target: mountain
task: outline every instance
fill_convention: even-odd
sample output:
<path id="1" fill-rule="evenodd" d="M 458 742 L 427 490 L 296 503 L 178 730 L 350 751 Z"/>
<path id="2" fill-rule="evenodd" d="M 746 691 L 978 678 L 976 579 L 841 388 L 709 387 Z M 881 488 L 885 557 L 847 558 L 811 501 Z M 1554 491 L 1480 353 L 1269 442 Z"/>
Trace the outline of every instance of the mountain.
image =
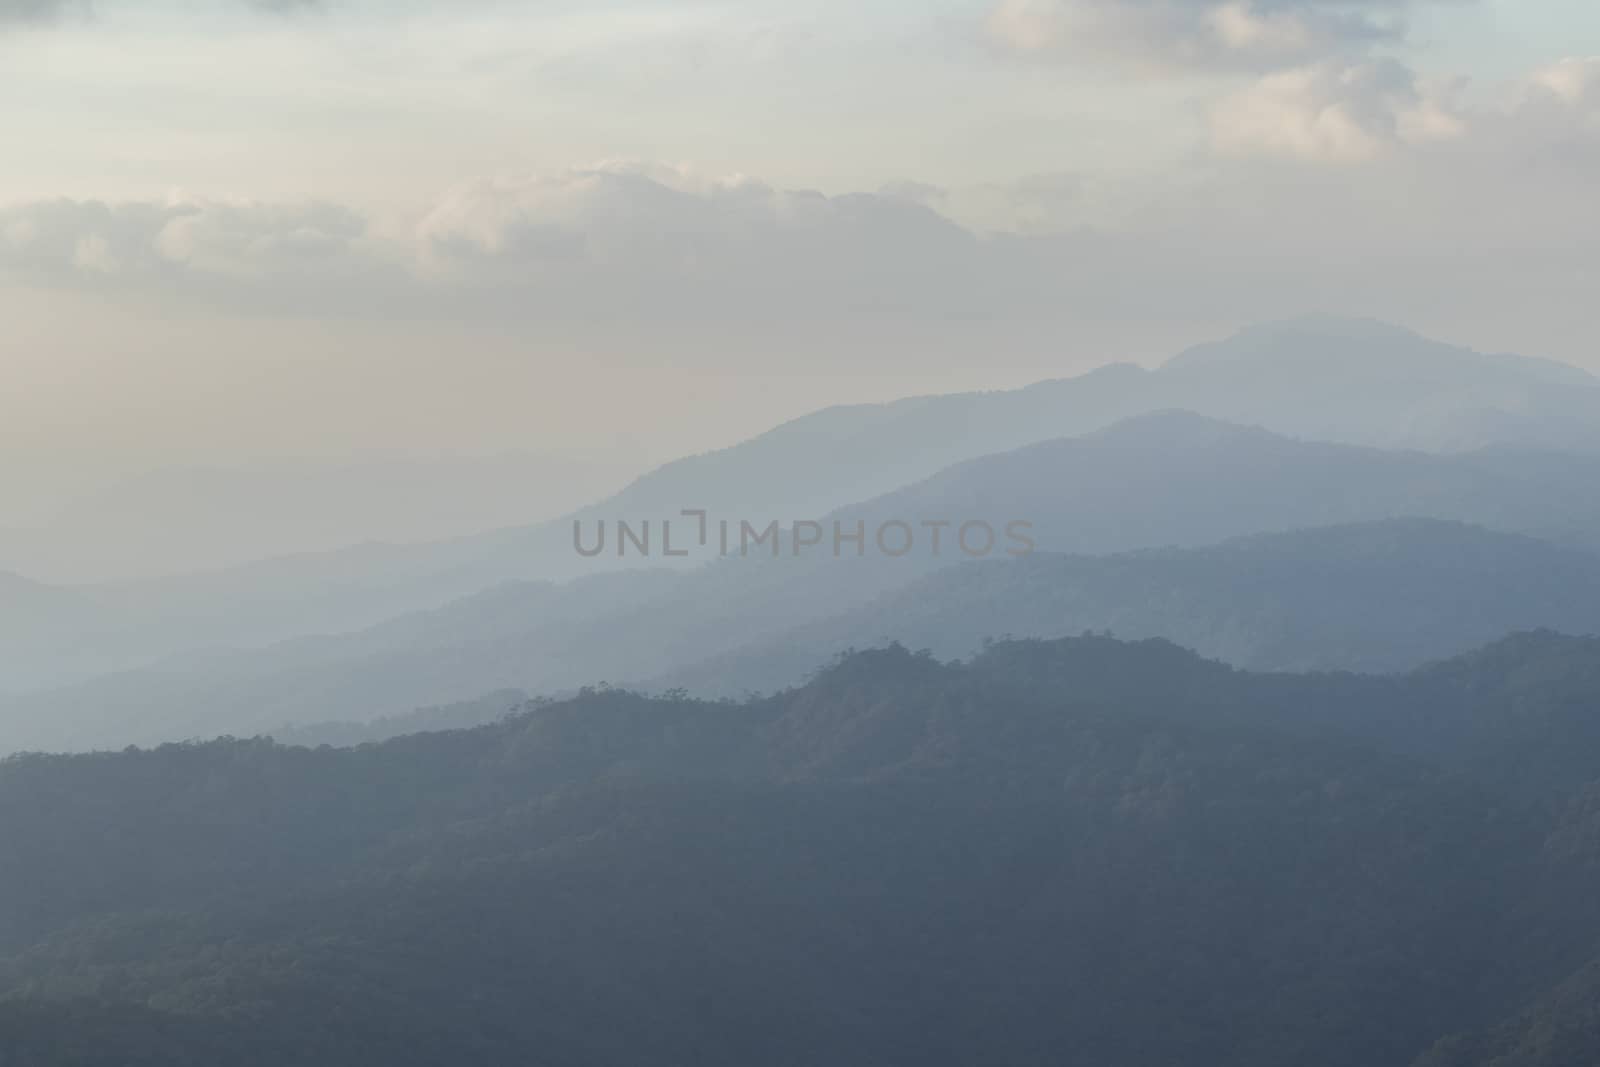
<path id="1" fill-rule="evenodd" d="M 94 631 L 101 619 L 97 605 L 92 598 L 75 589 L 51 585 L 10 573 L 0 571 L 0 651 L 0 695 L 13 686 L 24 685 L 36 679 L 29 676 L 29 664 L 40 658 L 47 658 L 72 645 Z"/>
<path id="2" fill-rule="evenodd" d="M 1600 449 L 1600 379 L 1564 364 L 1513 356 L 1488 356 L 1435 342 L 1403 329 L 1365 320 L 1310 316 L 1244 330 L 1228 340 L 1188 351 L 1153 372 L 1124 363 L 1007 392 L 920 397 L 890 403 L 826 409 L 729 448 L 667 464 L 612 497 L 553 525 L 499 533 L 458 546 L 455 565 L 484 584 L 501 577 L 567 577 L 619 562 L 575 559 L 572 524 L 677 519 L 688 509 L 703 509 L 716 519 L 760 524 L 822 518 L 861 500 L 878 499 L 969 461 L 1051 441 L 1088 436 L 1142 416 L 1166 420 L 1177 410 L 1309 442 L 1453 453 L 1492 447 L 1510 451 L 1577 452 L 1572 464 L 1586 469 Z"/>
<path id="3" fill-rule="evenodd" d="M 79 615 L 91 608 L 88 599 L 71 588 L 50 585 L 7 572 L 0 572 L 0 604 L 5 606 L 0 613 L 0 625 L 6 628 L 2 631 L 8 640 L 24 639 L 30 631 L 47 630 L 74 622 Z"/>
<path id="4" fill-rule="evenodd" d="M 1442 520 L 1398 519 L 1245 537 L 1198 549 L 1155 549 L 1103 556 L 1038 553 L 1016 560 L 971 562 L 935 571 L 851 611 L 682 667 L 649 682 L 655 688 L 679 687 L 709 695 L 771 690 L 799 682 L 814 665 L 844 649 L 874 647 L 893 639 L 947 658 L 968 656 L 988 640 L 1007 636 L 1052 638 L 1105 630 L 1126 638 L 1162 637 L 1234 665 L 1259 670 L 1402 671 L 1454 655 L 1516 631 L 1546 628 L 1579 634 L 1600 633 L 1600 554 Z"/>
<path id="5" fill-rule="evenodd" d="M 681 508 L 744 509 L 750 519 L 815 517 L 857 500 L 875 497 L 964 460 L 1053 439 L 1084 435 L 1139 414 L 1178 409 L 1306 440 L 1451 453 L 1500 444 L 1553 449 L 1600 448 L 1600 379 L 1567 364 L 1508 355 L 1487 355 L 1424 338 L 1409 330 L 1369 320 L 1306 316 L 1248 328 L 1230 338 L 1184 351 L 1153 372 L 1128 364 L 1112 364 L 1075 378 L 1046 381 L 1014 391 L 921 397 L 891 403 L 825 409 L 731 448 L 667 464 L 606 502 L 605 508 L 623 516 L 671 515 Z"/>
<path id="6" fill-rule="evenodd" d="M 1496 1025 L 1443 1038 L 1418 1062 L 1417 1067 L 1568 1067 L 1600 1061 L 1600 1027 L 1595 1018 L 1595 1004 L 1600 1001 L 1600 960 L 1592 961 L 1518 1015 Z"/>
<path id="7" fill-rule="evenodd" d="M 1070 381 L 1014 393 L 915 398 L 891 404 L 833 408 L 790 423 L 730 448 L 669 463 L 601 502 L 556 521 L 416 544 L 388 541 L 354 544 L 331 551 L 301 552 L 228 567 L 196 567 L 190 574 L 80 586 L 88 607 L 79 623 L 51 646 L 0 664 L 0 690 L 42 688 L 110 671 L 134 669 L 174 655 L 204 648 L 262 645 L 300 636 L 360 630 L 406 612 L 430 609 L 506 582 L 568 579 L 648 564 L 667 567 L 678 561 L 658 554 L 652 559 L 583 558 L 574 551 L 574 522 L 661 521 L 693 508 L 754 522 L 817 515 L 929 475 L 956 460 L 1106 423 L 1122 408 L 1125 382 L 1144 373 L 1133 367 L 1112 367 Z M 499 492 L 510 501 L 527 497 L 539 506 L 538 481 L 518 476 L 505 478 Z M 215 505 L 224 522 L 270 508 L 271 494 L 247 507 Z M 37 556 L 18 547 L 13 556 L 37 562 Z M 178 509 L 162 521 L 181 523 Z M 233 492 L 241 487 L 217 475 Z M 433 482 L 417 480 L 419 492 Z"/>
<path id="8" fill-rule="evenodd" d="M 1031 523 L 1035 546 L 1041 550 L 1101 553 L 1148 547 L 1199 545 L 1248 534 L 1403 517 L 1451 519 L 1557 540 L 1600 543 L 1600 505 L 1585 488 L 1600 470 L 1600 457 L 1521 450 L 1490 450 L 1447 456 L 1296 440 L 1179 411 L 1135 417 L 1084 437 L 1052 441 L 956 465 L 927 480 L 841 512 L 843 518 L 876 527 L 895 519 L 984 520 L 997 530 L 1018 519 Z"/>
<path id="9" fill-rule="evenodd" d="M 912 572 L 873 566 L 866 561 L 819 567 L 791 567 L 775 561 L 729 559 L 690 573 L 663 569 L 604 574 L 565 583 L 510 583 L 429 611 L 410 613 L 358 632 L 305 638 L 257 649 L 196 654 L 47 691 L 14 695 L 0 702 L 0 753 L 25 749 L 81 750 L 224 734 L 280 733 L 298 726 L 328 727 L 397 714 L 422 705 L 454 703 L 494 689 L 553 692 L 593 682 L 661 673 L 679 662 L 835 613 L 910 577 Z"/>
<path id="10" fill-rule="evenodd" d="M 316 723 L 274 730 L 274 740 L 286 745 L 313 748 L 324 746 L 351 747 L 414 734 L 473 728 L 501 721 L 530 704 L 529 694 L 519 690 L 500 690 L 475 699 L 446 705 L 421 708 L 402 714 L 383 716 L 364 722 L 342 721 Z"/>
<path id="11" fill-rule="evenodd" d="M 1592 846 L 1583 844 L 1587 789 L 1525 753 L 1517 780 L 1475 777 L 1460 734 L 1533 716 L 1552 723 L 1545 756 L 1565 747 L 1600 755 L 1565 701 L 1600 707 L 1600 642 L 1533 634 L 1406 678 L 1246 674 L 1163 643 L 1083 639 L 998 644 L 968 665 L 948 665 L 895 648 L 845 657 L 800 689 L 754 702 L 706 703 L 595 689 L 488 727 L 341 750 L 229 741 L 91 756 L 13 758 L 0 772 L 0 1022 L 10 1063 L 107 1064 L 431 1064 L 466 1056 L 477 1064 L 1046 1063 L 1070 1047 L 1095 1063 L 1334 1067 L 1411 1062 L 1555 996 L 1590 965 L 1600 931 Z M 1457 723 L 1453 701 L 1464 678 L 1492 694 L 1467 724 Z"/>
<path id="12" fill-rule="evenodd" d="M 925 481 L 823 518 L 823 528 L 908 522 L 921 541 L 906 557 L 886 558 L 875 547 L 834 558 L 831 541 L 795 556 L 793 541 L 691 570 L 599 574 L 575 583 L 514 583 L 369 628 L 251 650 L 200 655 L 0 702 L 0 748 L 76 749 L 233 733 L 253 734 L 332 720 L 359 721 L 505 689 L 552 693 L 594 681 L 661 681 L 689 665 L 712 663 L 692 676 L 696 692 L 726 693 L 791 683 L 797 670 L 846 646 L 923 634 L 909 605 L 845 625 L 844 631 L 789 637 L 798 628 L 863 608 L 873 599 L 968 557 L 954 544 L 962 522 L 988 520 L 998 533 L 1014 520 L 1027 520 L 1039 550 L 1090 553 L 1211 544 L 1250 534 L 1414 516 L 1470 521 L 1494 529 L 1600 543 L 1600 458 L 1514 450 L 1439 456 L 1297 441 L 1180 412 L 1128 419 L 1109 430 L 963 463 Z M 1395 569 L 1437 552 L 1439 558 L 1412 579 L 1421 602 L 1368 629 L 1404 639 L 1386 661 L 1379 641 L 1361 636 L 1360 604 L 1349 601 L 1319 629 L 1307 623 L 1305 641 L 1333 636 L 1340 644 L 1299 659 L 1267 649 L 1248 662 L 1272 665 L 1402 666 L 1525 626 L 1593 628 L 1590 611 L 1568 591 L 1593 587 L 1586 556 L 1512 540 L 1492 546 L 1445 527 L 1419 525 L 1390 559 L 1352 533 L 1348 569 L 1366 568 L 1365 588 L 1392 603 L 1414 585 L 1393 584 Z M 1286 591 L 1250 593 L 1262 614 L 1236 624 L 1264 635 L 1295 595 L 1334 596 L 1288 558 L 1270 565 Z M 1125 562 L 1106 564 L 1101 601 L 1159 595 Z M 1200 607 L 1181 603 L 1146 616 L 1150 632 L 1194 637 L 1207 621 L 1184 618 Z M 726 652 L 793 639 L 802 642 L 775 666 L 757 657 L 723 677 Z M 1248 631 L 1232 643 L 1227 629 L 1199 635 L 1207 649 L 1251 658 Z M 1246 563 L 1226 563 L 1236 585 L 1209 593 L 1217 610 L 1251 583 Z M 1460 589 L 1477 559 L 1505 564 L 1507 579 L 1482 578 Z M 918 523 L 951 521 L 938 555 Z M 1048 636 L 1062 633 L 1061 618 L 1015 615 Z M 1069 628 L 1106 628 L 1129 618 L 1121 609 Z M 1404 634 L 1407 619 L 1440 625 L 1438 636 Z M 921 638 L 951 655 L 972 649 Z M 1130 587 L 1121 595 L 1112 588 L 1118 569 Z M 1005 542 L 997 540 L 991 562 L 1004 562 Z M 1334 550 L 1308 541 L 1301 555 Z M 1299 609 L 1307 620 L 1319 609 L 1308 599 Z M 1026 631 L 1009 625 L 968 635 Z"/>
<path id="13" fill-rule="evenodd" d="M 574 523 L 661 522 L 693 508 L 736 523 L 817 519 L 863 500 L 876 499 L 974 458 L 1100 430 L 1132 416 L 1180 408 L 1309 440 L 1442 451 L 1497 445 L 1508 478 L 1554 463 L 1550 449 L 1599 452 L 1600 383 L 1576 368 L 1510 356 L 1485 356 L 1367 321 L 1309 317 L 1245 330 L 1235 337 L 1182 354 L 1156 371 L 1123 364 L 1007 392 L 938 396 L 826 409 L 729 448 L 669 463 L 604 500 L 551 522 L 419 544 L 373 543 L 170 577 L 83 587 L 92 610 L 56 640 L 0 664 L 0 691 L 48 687 L 209 647 L 259 646 L 304 635 L 354 631 L 513 581 L 563 580 L 641 564 L 641 559 L 583 558 L 573 550 Z M 224 504 L 189 501 L 182 508 L 210 507 L 229 522 L 259 514 L 288 490 L 271 482 L 258 493 L 239 484 Z M 562 499 L 541 500 L 535 479 L 508 475 L 504 485 L 464 480 L 502 499 L 508 517 L 526 496 L 535 512 Z M 1150 533 L 1120 540 L 1105 522 L 1096 537 L 1053 541 L 1062 550 L 1103 552 L 1168 542 Z M 1277 528 L 1344 522 L 1410 512 L 1330 505 Z M 1426 508 L 1414 514 L 1470 519 L 1499 528 L 1528 530 L 1509 516 Z M 457 478 L 447 470 L 416 485 L 446 485 L 428 499 L 455 500 Z M 1578 455 L 1559 489 L 1589 477 L 1589 461 Z M 1530 532 L 1585 537 L 1584 515 L 1563 517 L 1573 528 Z M 652 557 L 658 567 L 704 562 L 709 554 L 698 546 L 692 560 Z M 1207 539 L 1266 529 L 1245 523 L 1217 523 L 1223 531 Z M 390 541 L 415 527 L 385 521 Z M 1086 505 L 1075 518 L 1079 526 L 1096 521 Z M 1546 453 L 1538 462 L 1519 456 L 1531 448 Z M 428 522 L 452 510 L 429 506 Z"/>
<path id="14" fill-rule="evenodd" d="M 1510 635 L 1489 645 L 1398 675 L 1258 673 L 1237 670 L 1157 638 L 1132 644 L 1105 637 L 999 642 L 977 658 L 970 669 L 994 682 L 1041 692 L 1070 692 L 1081 702 L 1106 709 L 1158 707 L 1184 721 L 1237 730 L 1265 729 L 1302 736 L 1337 738 L 1415 760 L 1489 787 L 1502 795 L 1534 799 L 1569 794 L 1596 780 L 1600 759 L 1600 717 L 1594 713 L 1596 692 L 1600 692 L 1600 639 L 1537 631 Z"/>
<path id="15" fill-rule="evenodd" d="M 1155 376 L 1166 403 L 1225 420 L 1253 424 L 1301 438 L 1383 447 L 1450 452 L 1497 446 L 1592 450 L 1600 445 L 1600 379 L 1567 364 L 1518 356 L 1484 354 L 1422 337 L 1410 330 L 1376 321 L 1313 315 L 1250 327 L 1223 341 L 1196 346 L 1166 362 Z"/>

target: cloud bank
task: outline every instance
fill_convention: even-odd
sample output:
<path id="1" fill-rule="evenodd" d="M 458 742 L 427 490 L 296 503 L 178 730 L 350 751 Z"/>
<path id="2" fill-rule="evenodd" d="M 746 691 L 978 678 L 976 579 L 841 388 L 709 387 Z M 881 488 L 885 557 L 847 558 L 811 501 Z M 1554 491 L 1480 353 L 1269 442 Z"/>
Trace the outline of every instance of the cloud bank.
<path id="1" fill-rule="evenodd" d="M 1329 62 L 1268 75 L 1247 89 L 1226 97 L 1210 114 L 1212 141 L 1223 153 L 1278 155 L 1345 163 L 1369 160 L 1394 146 L 1457 139 L 1468 133 L 1470 119 L 1455 101 L 1451 87 L 1425 86 L 1409 69 L 1396 61 L 1383 59 L 1357 62 Z"/>
<path id="2" fill-rule="evenodd" d="M 1398 145 L 1450 140 L 1466 135 L 1470 120 L 1458 101 L 1462 84 L 1426 82 L 1397 59 L 1379 54 L 1380 46 L 1404 41 L 1408 14 L 1430 0 L 1001 0 L 991 11 L 987 27 L 990 38 L 1012 54 L 1080 62 L 1115 61 L 1160 74 L 1253 74 L 1258 79 L 1245 88 L 1228 92 L 1209 109 L 1210 143 L 1223 155 L 1267 155 L 1335 163 L 1365 162 Z M 1581 67 L 1555 73 L 1559 84 L 1576 98 L 1583 92 Z"/>
<path id="3" fill-rule="evenodd" d="M 0 207 L 0 277 L 25 285 L 104 293 L 128 291 L 254 313 L 515 322 L 519 331 L 614 329 L 675 339 L 734 329 L 745 339 L 891 323 L 921 333 L 989 324 L 998 337 L 1049 332 L 1082 318 L 1216 315 L 1231 320 L 1274 315 L 1287 308 L 1332 307 L 1408 319 L 1400 299 L 1526 309 L 1593 281 L 1592 250 L 1600 241 L 1592 188 L 1600 176 L 1600 58 L 1572 58 L 1541 67 L 1485 102 L 1466 104 L 1458 86 L 1427 84 L 1394 60 L 1328 61 L 1265 75 L 1222 99 L 1210 114 L 1211 157 L 1178 180 L 1061 173 L 962 190 L 905 180 L 875 192 L 835 195 L 777 186 L 752 177 L 629 162 L 482 178 L 462 183 L 408 217 L 381 216 L 332 202 L 279 203 L 186 196 L 114 202 L 58 199 Z"/>
<path id="4" fill-rule="evenodd" d="M 329 204 L 281 205 L 175 197 L 162 202 L 43 201 L 0 210 L 0 268 L 38 281 L 119 280 L 134 282 L 203 274 L 250 283 L 281 275 L 338 274 L 359 264 L 358 246 L 367 233 L 367 222 L 352 209 Z"/>

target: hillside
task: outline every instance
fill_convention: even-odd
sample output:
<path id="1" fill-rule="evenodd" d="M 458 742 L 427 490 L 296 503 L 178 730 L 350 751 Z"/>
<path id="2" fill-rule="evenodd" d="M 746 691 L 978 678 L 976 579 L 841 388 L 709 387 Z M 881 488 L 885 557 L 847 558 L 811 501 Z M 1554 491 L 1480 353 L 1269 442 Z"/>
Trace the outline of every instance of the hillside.
<path id="1" fill-rule="evenodd" d="M 1539 694 L 1517 681 L 1559 649 L 1593 708 L 1597 645 L 1544 635 L 1505 645 L 1408 679 L 1242 674 L 1167 645 L 1095 639 L 998 645 L 968 666 L 948 666 L 895 649 L 844 658 L 802 689 L 749 704 L 659 700 L 596 690 L 484 729 L 314 752 L 240 740 L 88 757 L 29 757 L 0 764 L 0 1014 L 13 1064 L 202 1063 L 226 1046 L 233 1064 L 433 1063 L 464 1051 L 478 1063 L 702 1063 L 1025 1064 L 1068 1044 L 1114 1064 L 1408 1064 L 1442 1039 L 1518 1013 L 1575 974 L 1600 923 L 1573 880 L 1595 877 L 1557 843 L 1575 826 L 1560 804 L 1521 801 L 1499 781 L 1440 771 L 1457 763 L 1442 675 L 1500 679 L 1502 721 L 1533 710 Z M 1433 725 L 1439 752 L 1372 710 L 1373 697 Z"/>

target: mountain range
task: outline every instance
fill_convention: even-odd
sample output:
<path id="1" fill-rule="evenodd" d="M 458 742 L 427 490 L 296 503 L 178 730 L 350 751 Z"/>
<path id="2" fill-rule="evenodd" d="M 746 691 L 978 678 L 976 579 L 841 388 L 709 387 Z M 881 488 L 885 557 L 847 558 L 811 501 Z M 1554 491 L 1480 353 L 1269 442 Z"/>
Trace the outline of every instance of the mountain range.
<path id="1" fill-rule="evenodd" d="M 479 730 L 424 735 L 352 749 L 283 748 L 264 741 L 225 741 L 94 756 L 12 758 L 0 768 L 0 1017 L 9 1063 L 77 1067 L 138 1063 L 345 1064 L 526 1063 L 530 1051 L 560 1064 L 1041 1063 L 1073 1048 L 1093 1062 L 1149 1067 L 1174 1063 L 1569 1067 L 1600 1054 L 1586 1007 L 1600 945 L 1592 778 L 1600 761 L 1600 642 L 1530 633 L 1405 677 L 1246 674 L 1161 642 L 999 642 L 969 664 L 945 665 L 898 647 L 844 657 L 801 688 L 759 701 L 710 703 L 594 689 Z"/>
<path id="2" fill-rule="evenodd" d="M 0 870 L 0 1067 L 503 1065 L 1115 1064 L 1119 1067 L 1581 1067 L 1600 1060 L 1600 577 L 1600 385 L 1571 367 L 1460 350 L 1373 322 L 1309 318 L 1254 328 L 1150 370 L 1125 365 L 1021 390 L 828 409 L 719 452 L 680 460 L 561 520 L 433 542 L 368 544 L 140 581 L 60 585 L 0 572 Z M 685 558 L 664 555 L 659 522 L 703 508 L 709 537 Z M 715 552 L 721 521 L 777 531 L 747 551 Z M 653 554 L 617 551 L 622 523 L 656 524 Z M 613 541 L 592 559 L 572 539 L 604 523 Z M 997 539 L 973 553 L 964 534 L 976 526 Z"/>
<path id="3" fill-rule="evenodd" d="M 649 684 L 710 695 L 770 690 L 799 682 L 814 665 L 847 648 L 868 648 L 895 640 L 947 659 L 969 656 L 987 641 L 1013 636 L 1054 638 L 1101 630 L 1127 638 L 1161 637 L 1228 663 L 1255 670 L 1399 672 L 1458 654 L 1512 632 L 1544 628 L 1575 634 L 1600 633 L 1600 554 L 1444 520 L 1398 519 L 1244 537 L 1201 548 L 1148 550 L 1100 556 L 1039 553 L 1013 561 L 970 562 L 936 571 L 846 612 L 654 677 Z"/>
<path id="4" fill-rule="evenodd" d="M 930 546 L 901 558 L 756 553 L 700 567 L 611 573 L 567 583 L 514 583 L 350 634 L 301 639 L 261 649 L 205 654 L 5 701 L 0 749 L 79 749 L 228 733 L 249 735 L 335 720 L 360 721 L 505 690 L 554 693 L 603 680 L 722 695 L 793 685 L 806 669 L 842 649 L 897 639 L 964 656 L 986 635 L 1055 636 L 1090 628 L 1173 637 L 1255 667 L 1404 668 L 1528 626 L 1594 632 L 1600 576 L 1586 544 L 1600 531 L 1600 502 L 1584 489 L 1600 480 L 1600 457 L 1512 450 L 1445 456 L 1300 442 L 1179 412 L 1135 418 L 1106 431 L 971 461 L 828 520 L 877 524 L 890 516 L 1031 516 L 1038 556 L 965 565 L 958 548 L 935 556 Z M 1107 559 L 1051 557 L 1055 549 L 1081 554 L 1151 550 Z M 1284 533 L 1195 552 L 1221 541 L 1276 531 Z M 1575 544 L 1545 543 L 1515 531 L 1543 533 Z M 1296 535 L 1323 523 L 1347 528 Z"/>
<path id="5" fill-rule="evenodd" d="M 555 521 L 424 543 L 365 543 L 214 569 L 157 578 L 55 588 L 45 626 L 33 626 L 37 600 L 0 599 L 0 631 L 26 635 L 0 663 L 0 692 L 45 688 L 113 671 L 134 669 L 202 648 L 259 646 L 307 635 L 354 631 L 514 581 L 563 580 L 639 564 L 613 555 L 586 560 L 573 551 L 573 522 L 660 521 L 692 508 L 758 524 L 818 518 L 888 495 L 973 459 L 1058 439 L 1088 435 L 1131 417 L 1179 409 L 1308 441 L 1449 453 L 1496 449 L 1506 477 L 1527 475 L 1557 491 L 1588 476 L 1586 459 L 1555 460 L 1554 453 L 1597 454 L 1600 444 L 1600 381 L 1575 368 L 1534 359 L 1478 354 L 1380 323 L 1312 316 L 1247 329 L 1230 339 L 1189 350 L 1153 371 L 1126 363 L 1009 392 L 962 394 L 826 409 L 728 448 L 666 464 L 614 495 Z M 1051 546 L 1072 551 L 1111 551 L 1162 543 L 1143 537 L 1086 536 L 1095 507 L 1087 502 Z M 1589 537 L 1588 513 L 1556 517 L 1553 530 L 1514 523 L 1505 501 L 1498 515 L 1422 509 L 1420 515 L 1466 519 L 1542 535 Z M 1306 524 L 1358 521 L 1375 510 L 1305 503 Z M 83 526 L 114 526 L 103 506 L 86 504 L 72 521 Z M 0 569 L 28 574 L 25 556 L 0 557 Z M 688 561 L 656 557 L 656 565 L 692 565 L 708 558 L 699 551 Z M 193 500 L 183 505 L 198 517 L 168 521 L 204 526 Z M 537 493 L 518 479 L 505 495 Z M 215 511 L 241 512 L 218 496 Z M 1221 536 L 1257 529 L 1237 522 Z M 1518 457 L 1526 450 L 1545 454 L 1541 462 Z M 1571 464 L 1565 475 L 1542 468 Z"/>

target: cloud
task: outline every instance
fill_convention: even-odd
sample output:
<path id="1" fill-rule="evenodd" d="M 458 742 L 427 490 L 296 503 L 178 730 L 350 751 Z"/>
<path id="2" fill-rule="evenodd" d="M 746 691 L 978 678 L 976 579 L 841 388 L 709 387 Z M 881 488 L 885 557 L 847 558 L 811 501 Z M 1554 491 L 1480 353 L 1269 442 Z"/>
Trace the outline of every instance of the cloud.
<path id="1" fill-rule="evenodd" d="M 1600 112 L 1600 57 L 1569 57 L 1536 71 L 1528 80 L 1529 87 L 1546 93 L 1565 104 Z"/>
<path id="2" fill-rule="evenodd" d="M 1002 183 L 994 182 L 952 189 L 913 181 L 892 182 L 880 191 L 883 196 L 925 206 L 978 231 L 1029 233 L 1062 229 L 1069 220 L 1081 221 L 1105 204 L 1090 176 L 1076 172 L 1043 172 Z"/>
<path id="3" fill-rule="evenodd" d="M 1306 64 L 1338 55 L 1358 55 L 1376 43 L 1397 40 L 1405 34 L 1404 11 L 1426 0 L 1001 0 L 988 16 L 987 31 L 991 40 L 1011 53 L 1044 58 L 1094 59 L 1108 58 L 1150 69 L 1272 71 Z"/>
<path id="4" fill-rule="evenodd" d="M 980 238 L 924 205 L 877 193 L 828 196 L 808 190 L 782 190 L 744 177 L 707 177 L 680 169 L 632 164 L 607 164 L 574 171 L 493 178 L 465 183 L 447 194 L 413 224 L 381 224 L 349 208 L 327 203 L 281 204 L 184 197 L 158 202 L 45 201 L 0 208 L 0 277 L 33 284 L 96 289 L 133 288 L 278 307 L 295 304 L 354 313 L 515 316 L 553 321 L 780 321 L 958 310 L 982 288 Z"/>
<path id="5" fill-rule="evenodd" d="M 970 287 L 976 237 L 912 198 L 873 194 L 830 196 L 807 190 L 781 190 L 747 177 L 708 178 L 689 171 L 629 164 L 611 164 L 563 173 L 510 177 L 467 183 L 447 195 L 420 223 L 415 234 L 420 267 L 426 276 L 445 285 L 515 289 L 534 301 L 564 310 L 625 306 L 629 313 L 679 311 L 730 316 L 805 314 L 808 307 L 847 312 L 920 303 L 932 288 L 959 300 L 963 286 Z"/>
<path id="6" fill-rule="evenodd" d="M 1600 58 L 1567 58 L 1538 69 L 1470 107 L 1466 102 L 1466 80 L 1426 81 L 1395 60 L 1380 59 L 1326 62 L 1268 74 L 1244 89 L 1223 97 L 1209 112 L 1213 148 L 1226 157 L 1271 156 L 1338 164 L 1361 164 L 1404 151 L 1449 145 L 1460 160 L 1470 155 L 1477 171 L 1552 165 L 1592 169 L 1600 160 Z"/>
<path id="7" fill-rule="evenodd" d="M 1580 176 L 1592 182 L 1600 182 L 1600 57 L 1572 57 L 1544 66 L 1523 79 L 1506 104 L 1475 119 L 1482 141 L 1504 146 L 1504 155 L 1526 169 L 1547 169 Z"/>
<path id="8" fill-rule="evenodd" d="M 1423 86 L 1409 69 L 1392 59 L 1352 62 L 1334 61 L 1268 75 L 1248 88 L 1225 98 L 1211 113 L 1212 144 L 1224 154 L 1282 155 L 1310 160 L 1350 163 L 1371 160 L 1395 145 L 1461 138 L 1468 125 L 1446 89 Z"/>
<path id="9" fill-rule="evenodd" d="M 1573 144 L 1582 116 L 1536 74 L 1487 114 L 1457 107 L 1452 87 L 1432 87 L 1397 64 L 1371 60 L 1286 79 L 1280 95 L 1291 104 L 1255 137 L 1179 180 L 1056 173 L 973 189 L 902 182 L 878 193 L 835 196 L 777 188 L 747 176 L 714 177 L 672 168 L 620 164 L 467 183 L 440 200 L 405 238 L 416 266 L 417 302 L 467 315 L 513 316 L 528 329 L 628 330 L 648 344 L 734 334 L 740 351 L 825 334 L 850 351 L 892 329 L 881 359 L 905 358 L 948 337 L 993 349 L 1043 351 L 1085 334 L 1116 335 L 1105 323 L 1241 321 L 1319 305 L 1425 323 L 1471 316 L 1517 319 L 1539 337 L 1574 316 L 1567 293 L 1590 268 L 1582 250 L 1600 239 L 1591 190 L 1599 171 L 1580 172 L 1565 148 L 1550 166 L 1530 167 L 1536 152 Z M 1535 142 L 1524 128 L 1530 108 L 1559 106 Z M 1262 150 L 1320 164 L 1284 166 L 1257 158 Z M 1321 100 L 1340 120 L 1318 119 L 1305 100 Z M 979 218 L 1003 223 L 1003 232 L 985 231 Z"/>
<path id="10" fill-rule="evenodd" d="M 159 202 L 42 201 L 0 209 L 0 273 L 32 281 L 146 284 L 192 279 L 228 279 L 246 283 L 347 275 L 361 263 L 368 223 L 348 208 L 325 204 L 277 205 L 251 202 L 175 197 Z"/>
<path id="11" fill-rule="evenodd" d="M 409 217 L 375 217 L 335 203 L 280 204 L 188 196 L 118 203 L 54 200 L 0 208 L 0 276 L 29 284 L 103 292 L 132 289 L 222 309 L 513 324 L 519 335 L 555 331 L 585 342 L 601 331 L 627 331 L 628 346 L 739 333 L 738 347 L 884 325 L 923 338 L 982 328 L 1023 343 L 1108 316 L 1244 319 L 1326 302 L 1318 294 L 1370 294 L 1337 306 L 1401 318 L 1400 294 L 1440 294 L 1439 303 L 1493 306 L 1502 290 L 1513 305 L 1559 314 L 1557 296 L 1589 267 L 1570 251 L 1600 240 L 1591 191 L 1600 173 L 1600 59 L 1556 62 L 1466 107 L 1459 85 L 1433 85 L 1392 60 L 1354 59 L 1273 72 L 1222 100 L 1210 118 L 1216 153 L 1181 173 L 1065 172 L 968 187 L 899 182 L 872 193 L 833 195 L 678 167 L 616 162 L 563 171 L 503 175 L 463 183 Z"/>

